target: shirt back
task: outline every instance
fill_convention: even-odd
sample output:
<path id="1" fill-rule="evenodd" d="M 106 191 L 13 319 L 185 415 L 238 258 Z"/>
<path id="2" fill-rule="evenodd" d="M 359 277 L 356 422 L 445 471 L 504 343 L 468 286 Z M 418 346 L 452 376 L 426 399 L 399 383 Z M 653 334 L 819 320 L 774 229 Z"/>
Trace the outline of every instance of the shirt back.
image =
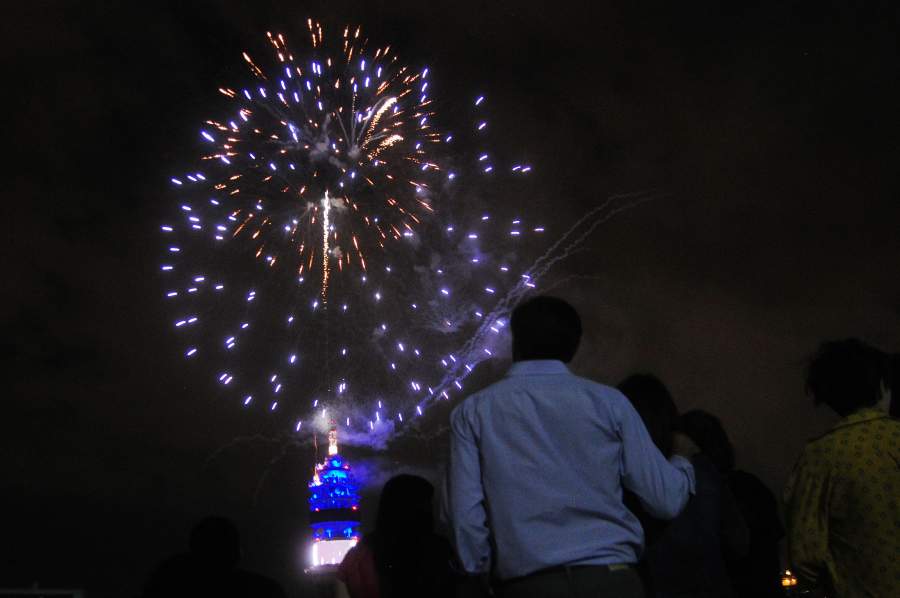
<path id="1" fill-rule="evenodd" d="M 557 565 L 635 563 L 642 547 L 643 534 L 639 522 L 621 501 L 624 482 L 658 515 L 671 518 L 682 509 L 693 481 L 689 463 L 682 459 L 678 468 L 671 466 L 657 450 L 628 400 L 615 389 L 572 375 L 560 361 L 528 361 L 515 364 L 506 378 L 468 398 L 451 416 L 453 431 L 449 495 L 454 534 L 463 564 L 469 571 L 483 570 L 492 557 L 500 579 L 508 579 Z M 484 526 L 490 538 L 491 549 L 479 540 Z M 480 493 L 481 511 L 472 499 Z"/>
<path id="2" fill-rule="evenodd" d="M 900 454 L 900 422 L 877 410 L 866 408 L 844 418 L 828 433 L 807 445 L 790 478 L 786 490 L 789 550 L 793 566 L 802 577 L 801 581 L 809 580 L 832 586 L 836 595 L 844 597 L 900 596 Z"/>

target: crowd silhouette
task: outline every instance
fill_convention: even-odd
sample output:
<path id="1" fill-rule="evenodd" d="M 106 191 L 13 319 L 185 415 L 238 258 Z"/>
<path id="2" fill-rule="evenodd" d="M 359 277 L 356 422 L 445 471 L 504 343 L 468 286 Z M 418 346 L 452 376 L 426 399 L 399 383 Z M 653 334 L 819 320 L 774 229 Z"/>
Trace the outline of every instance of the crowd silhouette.
<path id="1" fill-rule="evenodd" d="M 679 426 L 679 416 L 674 401 L 663 383 L 652 375 L 642 374 L 628 377 L 617 387 L 632 403 L 646 426 L 654 443 L 664 456 L 669 457 L 673 454 L 673 436 L 680 429 L 697 447 L 697 451 L 691 458 L 696 481 L 694 494 L 680 514 L 668 521 L 655 518 L 646 513 L 637 496 L 629 491 L 625 491 L 625 504 L 638 518 L 644 531 L 644 552 L 638 566 L 647 593 L 658 596 L 734 596 L 726 567 L 726 559 L 736 560 L 746 555 L 749 542 L 749 532 L 736 501 L 714 461 L 701 447 L 698 427 Z M 696 410 L 690 414 L 695 420 L 715 417 Z"/>
<path id="2" fill-rule="evenodd" d="M 560 299 L 540 295 L 517 306 L 511 318 L 513 364 L 505 378 L 465 399 L 451 414 L 450 456 L 437 502 L 433 485 L 421 477 L 399 474 L 383 487 L 374 530 L 349 552 L 336 573 L 334 595 L 340 598 L 384 598 L 473 596 L 532 597 L 764 598 L 792 593 L 811 597 L 894 598 L 900 595 L 900 423 L 892 391 L 898 383 L 898 359 L 855 339 L 822 343 L 807 367 L 806 387 L 814 403 L 827 405 L 841 418 L 835 426 L 807 444 L 793 470 L 783 496 L 784 527 L 779 516 L 779 500 L 754 474 L 735 468 L 735 450 L 717 416 L 699 409 L 681 413 L 663 381 L 648 372 L 630 375 L 615 388 L 573 375 L 566 365 L 578 351 L 582 323 L 574 308 Z M 191 535 L 190 551 L 163 563 L 147 585 L 145 596 L 284 596 L 276 583 L 238 568 L 239 544 L 236 528 L 226 520 L 214 517 L 201 522 Z M 793 570 L 798 584 L 781 588 L 783 566 Z M 449 540 L 435 532 L 434 509 Z M 785 554 L 780 554 L 781 539 L 787 539 Z"/>

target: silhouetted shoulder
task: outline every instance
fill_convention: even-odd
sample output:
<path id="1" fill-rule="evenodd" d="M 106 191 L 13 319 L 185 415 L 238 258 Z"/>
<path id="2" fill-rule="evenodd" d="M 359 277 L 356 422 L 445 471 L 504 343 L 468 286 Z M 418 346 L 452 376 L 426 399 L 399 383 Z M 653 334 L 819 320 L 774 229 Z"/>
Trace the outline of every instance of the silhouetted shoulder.
<path id="1" fill-rule="evenodd" d="M 868 417 L 864 416 L 857 419 L 853 416 L 845 418 L 829 430 L 807 442 L 803 451 L 818 454 L 832 451 L 834 447 L 846 445 L 849 438 L 861 439 L 869 443 L 877 443 L 882 440 L 886 440 L 896 442 L 900 437 L 900 420 L 885 414 L 878 413 L 870 410 Z"/>
<path id="2" fill-rule="evenodd" d="M 180 554 L 168 558 L 158 565 L 151 575 L 145 587 L 143 597 L 148 598 L 185 595 L 193 590 L 197 580 L 196 565 L 189 554 Z"/>
<path id="3" fill-rule="evenodd" d="M 272 579 L 256 573 L 241 570 L 235 572 L 235 587 L 241 591 L 237 595 L 249 598 L 286 598 L 286 594 L 279 584 Z"/>

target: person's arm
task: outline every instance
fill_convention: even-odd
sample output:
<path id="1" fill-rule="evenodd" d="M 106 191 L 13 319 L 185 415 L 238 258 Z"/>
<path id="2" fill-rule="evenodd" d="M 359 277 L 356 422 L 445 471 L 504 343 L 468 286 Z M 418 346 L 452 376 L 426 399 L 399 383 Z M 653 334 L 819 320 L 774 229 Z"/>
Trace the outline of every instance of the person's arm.
<path id="1" fill-rule="evenodd" d="M 675 455 L 667 462 L 653 442 L 640 417 L 627 400 L 623 400 L 619 413 L 619 432 L 623 447 L 622 480 L 625 487 L 635 493 L 649 514 L 660 519 L 672 519 L 682 512 L 694 490 L 694 470 L 689 460 L 681 455 Z"/>
<path id="2" fill-rule="evenodd" d="M 484 492 L 481 481 L 481 471 L 479 454 L 474 432 L 465 417 L 462 405 L 451 414 L 450 459 L 444 497 L 451 536 L 463 569 L 470 574 L 487 573 L 490 569 L 490 548 Z"/>
<path id="3" fill-rule="evenodd" d="M 818 586 L 821 573 L 826 570 L 826 563 L 828 552 L 828 497 L 827 476 L 809 463 L 805 451 L 792 471 L 785 489 L 788 555 L 792 570 L 797 576 L 802 586 L 813 587 Z"/>

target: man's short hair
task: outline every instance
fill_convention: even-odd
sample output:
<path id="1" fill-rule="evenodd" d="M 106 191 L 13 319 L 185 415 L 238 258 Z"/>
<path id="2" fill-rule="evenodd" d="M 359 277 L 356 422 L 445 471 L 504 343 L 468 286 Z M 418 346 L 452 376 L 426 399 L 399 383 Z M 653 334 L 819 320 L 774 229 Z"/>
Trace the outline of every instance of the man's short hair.
<path id="1" fill-rule="evenodd" d="M 513 359 L 517 361 L 543 359 L 558 360 L 567 363 L 574 357 L 579 344 L 582 332 L 581 320 L 576 310 L 564 300 L 549 296 L 537 296 L 518 305 L 512 312 L 511 325 L 513 341 Z"/>
<path id="2" fill-rule="evenodd" d="M 822 343 L 807 368 L 806 381 L 807 392 L 811 394 L 815 404 L 826 404 L 842 417 L 848 415 L 861 408 L 875 405 L 881 398 L 881 382 L 888 383 L 887 356 L 879 350 L 857 339 L 851 338 Z"/>

